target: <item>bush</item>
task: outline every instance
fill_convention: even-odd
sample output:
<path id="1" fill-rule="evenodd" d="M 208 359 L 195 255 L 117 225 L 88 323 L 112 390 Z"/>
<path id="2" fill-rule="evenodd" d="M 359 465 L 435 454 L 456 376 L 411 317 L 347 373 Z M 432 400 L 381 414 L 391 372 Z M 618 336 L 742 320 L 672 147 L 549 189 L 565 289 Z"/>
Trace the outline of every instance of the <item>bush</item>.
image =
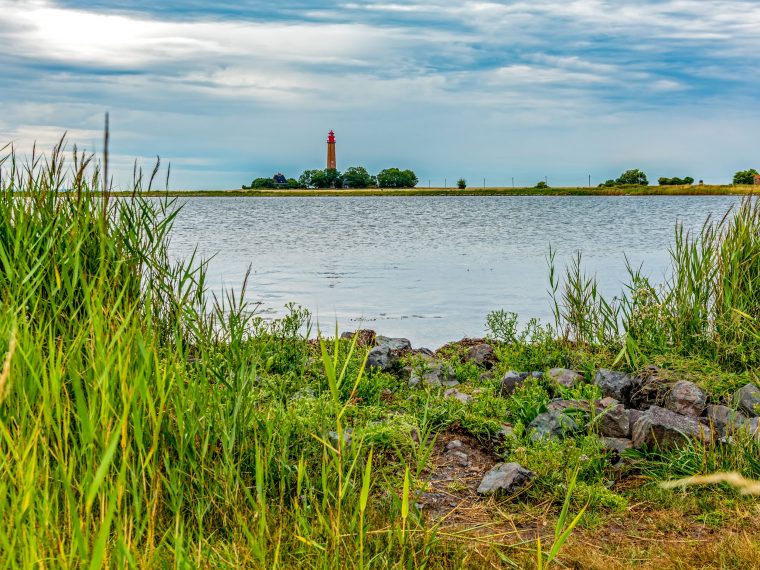
<path id="1" fill-rule="evenodd" d="M 549 185 L 544 181 L 540 181 L 536 183 L 535 188 L 540 189 L 545 189 L 549 188 Z"/>
<path id="2" fill-rule="evenodd" d="M 367 188 L 372 186 L 372 177 L 364 167 L 359 166 L 357 167 L 351 167 L 347 169 L 343 175 L 343 182 L 350 188 Z"/>
<path id="3" fill-rule="evenodd" d="M 621 174 L 619 178 L 615 182 L 619 185 L 632 185 L 647 186 L 649 183 L 645 173 L 638 169 L 630 169 Z"/>
<path id="4" fill-rule="evenodd" d="M 418 178 L 413 171 L 407 169 L 402 171 L 397 168 L 391 168 L 383 170 L 377 174 L 377 183 L 380 188 L 412 188 L 416 186 L 418 182 Z"/>
<path id="5" fill-rule="evenodd" d="M 689 185 L 693 184 L 694 180 L 692 177 L 686 177 L 682 179 L 677 177 L 670 178 L 662 177 L 658 179 L 658 184 L 661 186 L 670 186 L 685 185 Z"/>
<path id="6" fill-rule="evenodd" d="M 466 189 L 467 185 L 466 180 L 462 178 L 457 181 L 457 185 L 458 189 Z"/>
<path id="7" fill-rule="evenodd" d="M 752 168 L 744 171 L 740 171 L 736 172 L 733 178 L 733 184 L 742 185 L 754 185 L 754 178 L 758 173 L 757 169 Z"/>

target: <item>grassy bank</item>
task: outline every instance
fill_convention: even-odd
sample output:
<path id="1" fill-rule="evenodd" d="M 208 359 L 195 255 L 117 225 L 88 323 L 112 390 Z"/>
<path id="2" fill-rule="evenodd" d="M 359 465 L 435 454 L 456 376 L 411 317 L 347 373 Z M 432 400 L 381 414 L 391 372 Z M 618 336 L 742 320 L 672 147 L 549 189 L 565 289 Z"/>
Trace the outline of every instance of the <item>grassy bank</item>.
<path id="1" fill-rule="evenodd" d="M 469 342 L 448 345 L 432 357 L 458 380 L 461 399 L 447 397 L 443 388 L 411 384 L 403 374 L 427 374 L 431 360 L 408 350 L 386 372 L 365 367 L 372 335 L 308 341 L 309 313 L 293 305 L 286 319 L 267 323 L 249 310 L 242 290 L 211 299 L 205 292 L 205 267 L 198 259 L 172 264 L 166 252 L 177 205 L 171 197 L 146 201 L 139 178 L 128 200 L 102 193 L 100 171 L 82 154 L 67 163 L 57 150 L 44 161 L 22 166 L 7 156 L 0 172 L 0 559 L 2 567 L 351 568 L 452 568 L 533 567 L 622 568 L 756 567 L 760 564 L 757 501 L 726 485 L 664 490 L 661 480 L 724 470 L 760 479 L 760 443 L 742 431 L 731 444 L 687 442 L 674 449 L 648 449 L 627 453 L 623 462 L 601 444 L 597 420 L 578 417 L 579 430 L 568 437 L 535 440 L 526 427 L 555 400 L 594 402 L 601 394 L 592 377 L 600 366 L 639 372 L 654 364 L 666 380 L 689 379 L 708 391 L 714 402 L 728 402 L 736 388 L 757 381 L 760 347 L 760 210 L 751 200 L 699 236 L 677 235 L 672 283 L 655 289 L 632 270 L 630 288 L 618 300 L 602 299 L 580 263 L 550 275 L 557 321 L 516 330 L 514 314 L 496 311 L 488 317 L 494 358 L 487 365 L 468 358 Z M 536 476 L 515 495 L 482 497 L 475 492 L 476 478 L 497 461 L 516 461 Z M 502 396 L 502 377 L 508 370 L 544 371 L 558 365 L 579 371 L 584 380 L 563 388 L 543 374 Z M 468 452 L 469 466 L 451 462 L 454 439 Z M 563 545 L 563 529 L 581 512 L 578 524 Z"/>
<path id="2" fill-rule="evenodd" d="M 323 189 L 279 190 L 170 190 L 169 195 L 175 197 L 258 197 L 371 196 L 634 196 L 657 195 L 748 195 L 758 191 L 754 186 L 730 186 L 698 185 L 696 186 L 653 186 L 605 188 L 571 187 L 564 187 L 544 189 L 534 188 L 468 188 L 464 190 L 453 188 L 424 188 L 420 187 L 407 189 L 339 189 L 327 190 Z M 154 192 L 147 195 L 164 196 L 165 192 Z"/>

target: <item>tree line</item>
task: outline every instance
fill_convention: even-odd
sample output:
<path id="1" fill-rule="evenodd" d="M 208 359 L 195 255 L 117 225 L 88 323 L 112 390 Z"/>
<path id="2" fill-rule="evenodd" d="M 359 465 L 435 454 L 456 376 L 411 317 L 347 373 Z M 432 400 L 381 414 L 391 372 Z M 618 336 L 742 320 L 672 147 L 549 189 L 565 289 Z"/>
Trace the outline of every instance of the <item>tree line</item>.
<path id="1" fill-rule="evenodd" d="M 350 167 L 343 172 L 336 169 L 314 169 L 304 171 L 297 180 L 293 178 L 286 179 L 283 175 L 278 174 L 271 178 L 258 178 L 253 180 L 250 186 L 243 185 L 243 189 L 289 188 L 300 189 L 351 188 L 357 189 L 366 188 L 414 188 L 419 181 L 415 173 L 410 169 L 389 168 L 382 170 L 377 175 L 370 175 L 366 168 L 360 166 Z"/>

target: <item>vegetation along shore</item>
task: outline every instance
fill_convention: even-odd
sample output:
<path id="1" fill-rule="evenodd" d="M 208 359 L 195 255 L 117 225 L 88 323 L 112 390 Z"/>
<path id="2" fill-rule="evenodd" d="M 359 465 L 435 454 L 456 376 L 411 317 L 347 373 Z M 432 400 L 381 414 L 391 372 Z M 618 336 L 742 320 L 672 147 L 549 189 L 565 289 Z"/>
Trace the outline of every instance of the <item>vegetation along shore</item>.
<path id="1" fill-rule="evenodd" d="M 192 190 L 143 191 L 141 195 L 157 197 L 329 197 L 374 196 L 604 196 L 701 195 L 749 195 L 758 192 L 758 187 L 751 185 L 688 185 L 686 186 L 629 186 L 607 187 L 563 187 L 541 188 L 529 187 L 523 188 L 501 187 L 469 187 L 465 189 L 451 188 L 427 188 L 423 187 L 384 189 L 377 188 L 359 189 L 273 189 Z M 131 191 L 114 192 L 114 195 L 132 195 Z"/>
<path id="2" fill-rule="evenodd" d="M 67 163 L 59 146 L 46 160 L 24 165 L 6 155 L 0 170 L 0 560 L 2 567 L 281 568 L 759 568 L 760 392 L 760 203 L 751 197 L 695 235 L 675 227 L 671 280 L 655 286 L 632 267 L 625 294 L 615 299 L 602 297 L 579 257 L 566 268 L 549 267 L 554 322 L 530 321 L 521 329 L 515 314 L 497 309 L 485 318 L 487 337 L 456 341 L 432 351 L 367 331 L 312 331 L 309 312 L 291 304 L 287 318 L 264 321 L 244 302 L 244 288 L 217 298 L 206 294 L 203 260 L 169 261 L 168 242 L 179 205 L 167 192 L 152 200 L 139 175 L 129 199 L 113 199 L 92 159 L 79 153 Z M 652 188 L 611 188 L 593 192 L 642 193 Z M 292 195 L 247 191 L 220 195 Z"/>

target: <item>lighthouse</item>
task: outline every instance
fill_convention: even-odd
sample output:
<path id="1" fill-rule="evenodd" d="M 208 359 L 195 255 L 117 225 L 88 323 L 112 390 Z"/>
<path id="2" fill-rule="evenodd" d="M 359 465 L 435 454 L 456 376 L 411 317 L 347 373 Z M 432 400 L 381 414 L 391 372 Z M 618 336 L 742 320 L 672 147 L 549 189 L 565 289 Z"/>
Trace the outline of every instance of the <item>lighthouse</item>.
<path id="1" fill-rule="evenodd" d="M 335 145 L 336 141 L 334 132 L 330 130 L 327 141 L 327 164 L 326 168 L 336 170 L 336 150 Z"/>

